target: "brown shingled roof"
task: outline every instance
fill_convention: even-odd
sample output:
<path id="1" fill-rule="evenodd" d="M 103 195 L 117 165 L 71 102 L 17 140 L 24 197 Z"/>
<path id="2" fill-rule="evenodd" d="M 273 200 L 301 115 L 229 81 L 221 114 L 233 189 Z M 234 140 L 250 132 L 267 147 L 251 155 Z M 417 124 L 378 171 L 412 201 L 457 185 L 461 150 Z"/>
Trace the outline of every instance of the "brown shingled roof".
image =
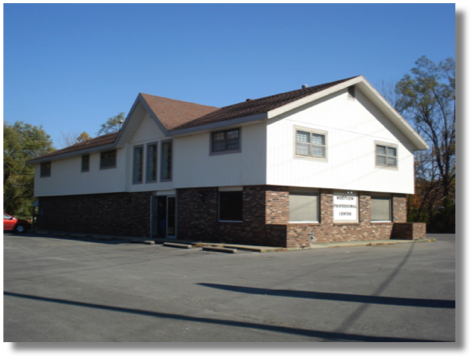
<path id="1" fill-rule="evenodd" d="M 140 93 L 142 97 L 164 127 L 167 130 L 171 130 L 200 117 L 220 109 L 216 107 L 208 106 L 156 96 Z"/>
<path id="2" fill-rule="evenodd" d="M 115 132 L 94 138 L 86 141 L 80 142 L 68 147 L 58 150 L 49 153 L 33 159 L 31 161 L 49 157 L 53 157 L 59 155 L 74 152 L 96 147 L 103 146 L 110 144 L 114 144 L 115 141 L 119 132 Z"/>
<path id="3" fill-rule="evenodd" d="M 241 118 L 254 115 L 262 114 L 315 93 L 319 92 L 355 77 L 345 79 L 328 83 L 287 92 L 252 100 L 250 100 L 221 108 L 213 112 L 179 125 L 174 128 L 174 130 L 186 129 L 227 120 Z"/>

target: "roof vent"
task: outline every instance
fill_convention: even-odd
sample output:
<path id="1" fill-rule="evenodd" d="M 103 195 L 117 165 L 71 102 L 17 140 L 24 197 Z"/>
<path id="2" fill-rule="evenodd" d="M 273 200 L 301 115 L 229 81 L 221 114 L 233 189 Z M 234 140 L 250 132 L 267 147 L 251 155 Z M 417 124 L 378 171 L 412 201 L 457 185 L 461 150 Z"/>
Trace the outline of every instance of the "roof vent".
<path id="1" fill-rule="evenodd" d="M 246 102 L 252 101 L 254 99 L 249 98 L 245 100 L 247 101 Z"/>
<path id="2" fill-rule="evenodd" d="M 309 85 L 305 84 L 303 86 L 302 84 L 302 89 L 305 89 L 309 87 L 307 86 Z"/>

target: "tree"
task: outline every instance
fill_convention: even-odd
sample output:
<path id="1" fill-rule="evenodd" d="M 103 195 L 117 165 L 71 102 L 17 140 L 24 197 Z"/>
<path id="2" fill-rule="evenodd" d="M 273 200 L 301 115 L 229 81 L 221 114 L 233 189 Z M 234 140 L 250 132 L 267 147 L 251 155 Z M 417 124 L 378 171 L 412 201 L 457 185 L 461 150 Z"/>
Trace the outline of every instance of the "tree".
<path id="1" fill-rule="evenodd" d="M 101 128 L 97 134 L 98 136 L 116 132 L 120 130 L 124 122 L 124 112 L 120 112 L 119 114 L 114 117 L 109 118 L 108 121 L 101 125 Z"/>
<path id="2" fill-rule="evenodd" d="M 424 56 L 416 61 L 416 67 L 411 69 L 411 75 L 405 75 L 397 84 L 395 89 L 398 96 L 395 109 L 413 123 L 414 127 L 430 146 L 428 151 L 423 151 L 415 157 L 416 196 L 422 200 L 417 210 L 411 210 L 416 218 L 422 218 L 425 213 L 431 231 L 454 231 L 454 225 L 441 226 L 441 215 L 445 215 L 446 220 L 454 220 L 454 216 L 456 165 L 456 139 L 456 100 L 455 61 L 450 57 L 437 65 Z M 436 229 L 432 229 L 436 224 L 440 224 Z"/>
<path id="3" fill-rule="evenodd" d="M 76 143 L 80 143 L 85 142 L 92 139 L 87 132 L 82 132 L 76 139 Z"/>
<path id="4" fill-rule="evenodd" d="M 62 139 L 60 142 L 60 146 L 61 148 L 65 148 L 73 145 L 79 143 L 92 139 L 87 132 L 83 132 L 79 134 L 75 132 L 71 131 L 67 132 L 69 133 L 65 133 L 61 132 Z"/>
<path id="5" fill-rule="evenodd" d="M 22 122 L 17 121 L 12 125 L 7 122 L 4 123 L 4 149 L 3 153 L 4 161 L 4 187 L 3 191 L 4 201 L 4 211 L 10 214 L 25 217 L 30 215 L 31 208 L 31 204 L 33 200 L 34 166 L 25 164 L 25 162 L 33 158 L 41 156 L 54 150 L 50 136 L 40 127 L 33 126 Z"/>

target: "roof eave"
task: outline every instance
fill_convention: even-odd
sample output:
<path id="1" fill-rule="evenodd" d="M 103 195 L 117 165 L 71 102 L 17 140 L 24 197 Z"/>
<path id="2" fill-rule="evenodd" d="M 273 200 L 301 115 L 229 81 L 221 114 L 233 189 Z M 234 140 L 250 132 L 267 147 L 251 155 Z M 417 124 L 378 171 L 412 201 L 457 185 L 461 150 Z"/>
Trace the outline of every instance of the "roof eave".
<path id="1" fill-rule="evenodd" d="M 315 101 L 325 97 L 339 91 L 347 88 L 360 82 L 364 79 L 363 76 L 358 76 L 351 79 L 310 95 L 272 110 L 268 112 L 269 118 L 273 118 L 287 112 L 295 109 L 299 107 Z"/>
<path id="2" fill-rule="evenodd" d="M 268 113 L 269 118 L 273 118 L 302 106 L 318 100 L 344 89 L 355 85 L 372 101 L 377 104 L 378 108 L 382 110 L 383 112 L 411 142 L 415 148 L 415 150 L 427 150 L 429 147 L 425 141 L 413 128 L 380 94 L 364 77 L 360 75 L 347 81 L 338 84 L 322 91 L 313 94 L 270 111 Z"/>
<path id="3" fill-rule="evenodd" d="M 92 153 L 94 152 L 98 152 L 106 150 L 115 149 L 115 143 L 108 144 L 95 147 L 86 148 L 79 150 L 66 153 L 62 153 L 57 155 L 42 157 L 37 158 L 26 161 L 26 164 L 36 164 L 70 158 Z"/>
<path id="4" fill-rule="evenodd" d="M 363 77 L 360 83 L 362 86 L 358 88 L 365 94 L 365 96 L 378 105 L 378 107 L 393 123 L 411 142 L 416 150 L 428 150 L 429 146 L 427 143 L 409 123 L 401 114 L 397 112 L 379 92 Z"/>

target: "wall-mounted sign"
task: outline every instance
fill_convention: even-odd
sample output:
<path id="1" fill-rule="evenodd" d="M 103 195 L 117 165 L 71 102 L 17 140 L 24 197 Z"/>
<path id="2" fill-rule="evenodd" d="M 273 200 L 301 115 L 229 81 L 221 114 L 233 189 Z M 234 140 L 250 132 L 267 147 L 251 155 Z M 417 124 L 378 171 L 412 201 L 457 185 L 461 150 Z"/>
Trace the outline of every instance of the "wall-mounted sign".
<path id="1" fill-rule="evenodd" d="M 358 222 L 358 196 L 353 194 L 343 193 L 334 193 L 333 202 L 334 213 L 333 214 L 334 218 L 334 222 Z"/>

